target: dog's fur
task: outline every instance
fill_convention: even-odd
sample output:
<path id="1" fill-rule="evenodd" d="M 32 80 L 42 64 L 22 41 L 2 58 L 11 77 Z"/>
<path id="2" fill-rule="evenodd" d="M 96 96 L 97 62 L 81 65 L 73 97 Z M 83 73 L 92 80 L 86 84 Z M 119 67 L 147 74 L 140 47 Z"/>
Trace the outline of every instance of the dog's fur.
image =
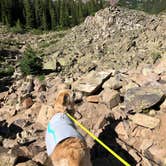
<path id="1" fill-rule="evenodd" d="M 90 159 L 90 153 L 86 143 L 82 140 L 78 138 L 74 138 L 70 137 L 72 138 L 68 138 L 60 142 L 55 148 L 53 152 L 50 157 L 52 162 L 53 166 L 92 166 Z M 72 115 L 74 115 L 74 105 L 72 101 L 70 96 L 71 94 L 69 90 L 65 90 L 60 92 L 55 101 L 55 114 L 58 113 L 65 113 L 66 111 Z"/>

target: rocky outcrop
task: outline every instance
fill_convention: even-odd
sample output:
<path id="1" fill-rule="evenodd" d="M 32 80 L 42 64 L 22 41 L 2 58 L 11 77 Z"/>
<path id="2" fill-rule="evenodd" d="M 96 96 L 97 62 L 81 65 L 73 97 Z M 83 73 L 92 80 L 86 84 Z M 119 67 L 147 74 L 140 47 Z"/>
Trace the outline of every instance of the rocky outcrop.
<path id="1" fill-rule="evenodd" d="M 63 74 L 81 73 L 85 73 L 96 68 L 103 69 L 113 68 L 117 69 L 134 68 L 138 66 L 138 64 L 143 63 L 151 64 L 156 63 L 160 58 L 165 56 L 165 48 L 166 46 L 164 40 L 165 36 L 165 32 L 164 28 L 162 28 L 166 26 L 165 18 L 165 14 L 156 16 L 154 15 L 149 15 L 143 12 L 121 8 L 106 8 L 98 12 L 94 16 L 90 16 L 85 19 L 84 23 L 74 28 L 66 34 L 64 38 L 58 42 L 46 48 L 44 51 L 48 59 L 49 54 L 51 59 L 56 62 L 57 61 L 62 65 L 64 70 Z M 149 79 L 152 79 L 156 75 L 152 75 Z"/>

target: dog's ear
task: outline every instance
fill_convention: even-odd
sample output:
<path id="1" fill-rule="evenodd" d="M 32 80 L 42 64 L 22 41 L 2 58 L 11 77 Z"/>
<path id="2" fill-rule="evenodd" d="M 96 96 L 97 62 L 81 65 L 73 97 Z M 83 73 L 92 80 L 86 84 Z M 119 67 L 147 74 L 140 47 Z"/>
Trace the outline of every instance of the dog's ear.
<path id="1" fill-rule="evenodd" d="M 56 104 L 63 106 L 68 106 L 66 105 L 70 104 L 71 100 L 70 97 L 71 91 L 69 90 L 63 90 L 65 91 L 61 91 L 58 95 L 55 101 L 55 105 L 58 105 Z"/>

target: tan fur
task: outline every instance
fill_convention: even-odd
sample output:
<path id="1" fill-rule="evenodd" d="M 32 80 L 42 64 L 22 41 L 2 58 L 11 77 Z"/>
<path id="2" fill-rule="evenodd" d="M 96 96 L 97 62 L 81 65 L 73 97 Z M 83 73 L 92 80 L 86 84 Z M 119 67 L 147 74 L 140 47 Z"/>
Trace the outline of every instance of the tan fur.
<path id="1" fill-rule="evenodd" d="M 68 138 L 66 139 L 57 145 L 50 157 L 52 161 L 53 166 L 92 166 L 90 159 L 90 152 L 87 146 L 86 142 L 83 141 L 78 138 Z M 71 93 L 69 90 L 65 90 L 60 92 L 55 101 L 55 113 L 69 111 L 70 114 L 74 115 L 74 107 L 73 103 L 71 99 Z"/>

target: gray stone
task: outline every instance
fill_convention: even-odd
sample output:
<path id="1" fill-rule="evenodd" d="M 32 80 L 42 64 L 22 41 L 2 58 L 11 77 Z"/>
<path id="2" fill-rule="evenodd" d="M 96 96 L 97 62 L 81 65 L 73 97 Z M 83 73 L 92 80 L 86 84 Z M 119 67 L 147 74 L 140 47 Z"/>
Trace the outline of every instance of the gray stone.
<path id="1" fill-rule="evenodd" d="M 124 98 L 125 105 L 126 107 L 126 111 L 130 111 L 132 110 L 134 112 L 142 112 L 142 110 L 150 108 L 158 103 L 163 99 L 164 95 L 164 94 L 161 89 L 160 89 L 156 87 L 139 87 L 137 88 L 133 88 L 128 90 L 125 95 Z"/>
<path id="2" fill-rule="evenodd" d="M 72 88 L 73 86 L 73 89 L 83 92 L 88 95 L 92 94 L 98 90 L 102 85 L 111 75 L 111 71 L 102 71 L 98 72 L 94 71 L 92 71 L 86 75 L 82 77 L 77 81 L 73 83 Z"/>
<path id="3" fill-rule="evenodd" d="M 109 80 L 104 83 L 102 87 L 105 88 L 110 88 L 116 90 L 121 88 L 122 86 L 122 82 L 121 82 L 114 77 L 111 77 Z"/>
<path id="4" fill-rule="evenodd" d="M 147 128 L 153 129 L 157 127 L 157 125 L 158 127 L 160 123 L 160 119 L 148 116 L 143 114 L 137 113 L 134 115 L 130 115 L 129 118 L 130 119 L 136 124 Z"/>

